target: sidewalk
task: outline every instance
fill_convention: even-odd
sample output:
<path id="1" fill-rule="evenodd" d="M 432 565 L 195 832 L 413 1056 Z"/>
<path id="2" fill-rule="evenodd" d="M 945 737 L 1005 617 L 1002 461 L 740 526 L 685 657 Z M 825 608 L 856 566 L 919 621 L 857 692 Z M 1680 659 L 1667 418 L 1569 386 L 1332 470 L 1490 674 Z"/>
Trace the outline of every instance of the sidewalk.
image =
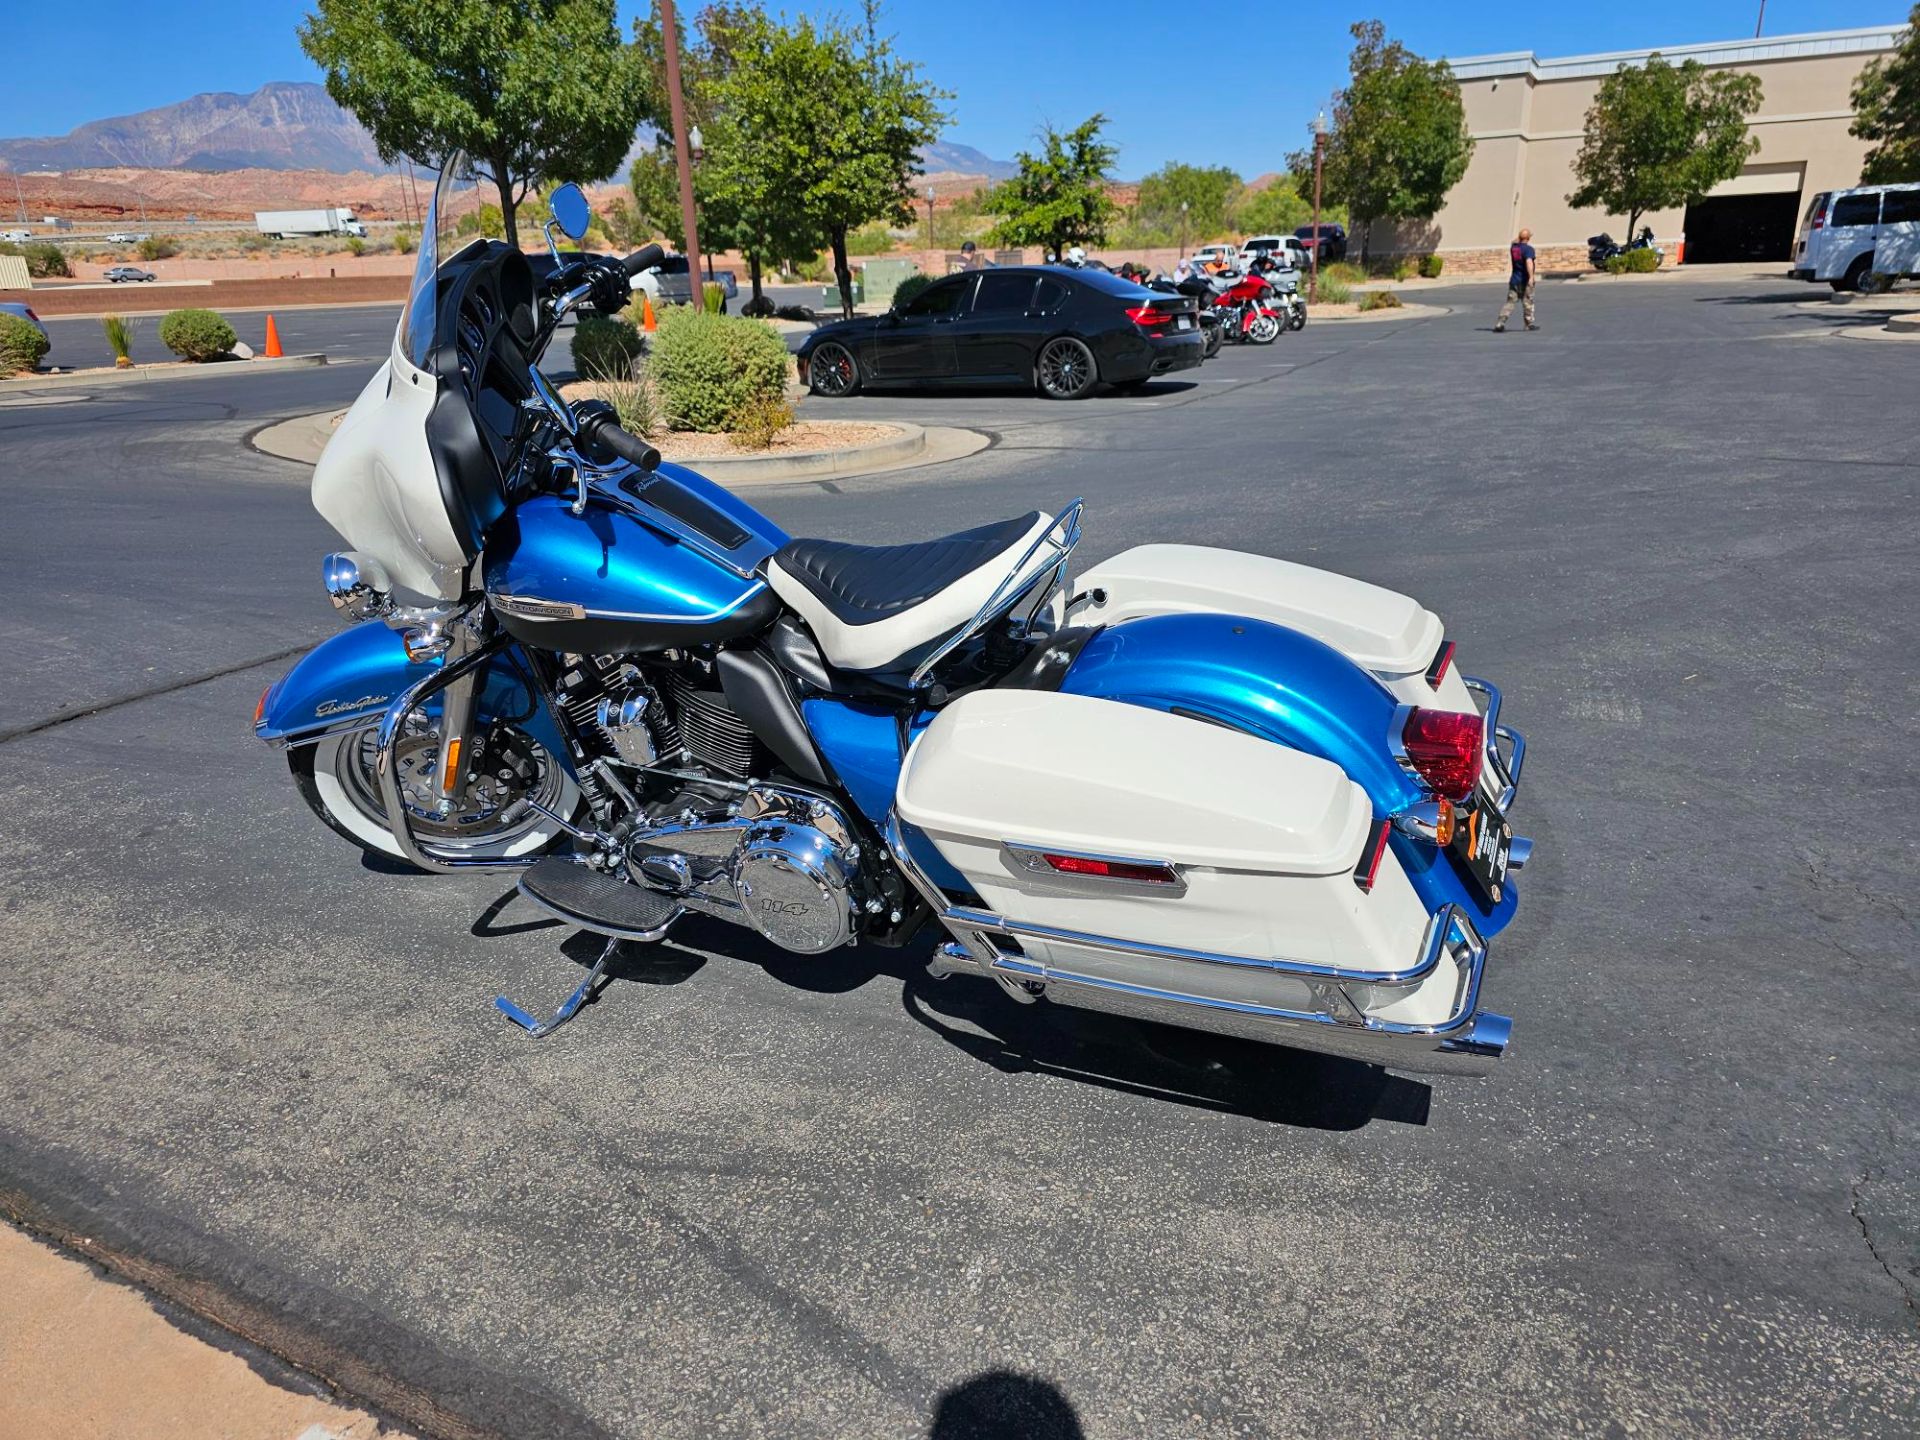
<path id="1" fill-rule="evenodd" d="M 223 1332 L 208 1331 L 212 1342 L 180 1328 L 141 1292 L 0 1223 L 0 1440 L 358 1440 L 401 1435 L 366 1412 L 334 1402 L 317 1382 Z"/>

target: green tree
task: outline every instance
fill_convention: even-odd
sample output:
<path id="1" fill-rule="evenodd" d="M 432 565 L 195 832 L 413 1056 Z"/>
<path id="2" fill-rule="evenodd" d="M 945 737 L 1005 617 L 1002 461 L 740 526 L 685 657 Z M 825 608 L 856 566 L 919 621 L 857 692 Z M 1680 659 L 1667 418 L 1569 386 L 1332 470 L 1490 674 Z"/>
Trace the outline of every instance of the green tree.
<path id="1" fill-rule="evenodd" d="M 1737 174 L 1760 142 L 1748 133 L 1747 120 L 1762 100 L 1759 77 L 1709 70 L 1691 58 L 1674 67 L 1655 53 L 1643 65 L 1623 66 L 1603 80 L 1585 119 L 1585 137 L 1573 167 L 1578 186 L 1567 198 L 1574 207 L 1601 207 L 1611 214 L 1626 214 L 1629 239 L 1646 212 L 1694 203 L 1717 184 Z"/>
<path id="2" fill-rule="evenodd" d="M 729 206 L 769 258 L 798 259 L 803 236 L 811 254 L 822 240 L 831 251 L 845 314 L 853 310 L 847 235 L 874 220 L 911 225 L 919 148 L 935 139 L 945 117 L 938 105 L 945 96 L 922 80 L 915 65 L 897 58 L 877 32 L 876 13 L 870 3 L 864 34 L 806 18 L 778 23 L 761 17 L 731 34 L 731 67 L 715 89 L 716 108 L 705 170 L 714 200 Z"/>
<path id="3" fill-rule="evenodd" d="M 1374 220 L 1430 219 L 1465 172 L 1474 149 L 1457 83 L 1446 61 L 1428 61 L 1387 37 L 1380 21 L 1364 21 L 1350 26 L 1356 42 L 1350 56 L 1350 83 L 1334 95 L 1323 165 L 1324 194 L 1345 206 L 1353 223 L 1361 229 L 1363 262 L 1367 259 Z M 1289 166 L 1305 198 L 1311 195 L 1313 160 L 1310 150 L 1289 155 Z"/>
<path id="4" fill-rule="evenodd" d="M 384 161 L 406 155 L 440 166 L 458 149 L 498 191 L 506 238 L 517 245 L 516 208 L 539 179 L 590 181 L 615 171 L 650 103 L 643 56 L 620 39 L 612 0 L 316 0 L 316 9 L 299 28 L 301 47 L 325 72 L 328 92 L 369 130 Z"/>
<path id="5" fill-rule="evenodd" d="M 1077 127 L 1064 133 L 1048 125 L 1042 129 L 1039 153 L 1023 151 L 1016 156 L 1020 173 L 994 187 L 984 199 L 985 210 L 1001 218 L 990 233 L 992 243 L 1012 246 L 1041 245 L 1057 256 L 1073 245 L 1093 246 L 1105 242 L 1107 229 L 1120 212 L 1107 191 L 1107 173 L 1118 151 L 1099 137 L 1108 117 L 1097 113 Z"/>
<path id="6" fill-rule="evenodd" d="M 1855 81 L 1851 98 L 1856 113 L 1849 133 L 1874 143 L 1864 164 L 1862 180 L 1869 183 L 1920 182 L 1920 4 L 1914 5 L 1909 22 L 1892 55 L 1876 59 L 1864 67 Z"/>
<path id="7" fill-rule="evenodd" d="M 1240 175 L 1226 167 L 1201 167 L 1171 162 L 1141 180 L 1131 220 L 1134 227 L 1157 235 L 1176 236 L 1182 229 L 1182 204 L 1186 203 L 1185 226 L 1188 235 L 1199 240 L 1213 239 L 1227 231 L 1229 206 L 1241 188 Z"/>
<path id="8" fill-rule="evenodd" d="M 1262 188 L 1243 187 L 1230 208 L 1231 224 L 1245 235 L 1266 234 L 1287 234 L 1312 221 L 1311 191 L 1312 183 L 1310 171 L 1305 182 L 1305 194 L 1295 177 L 1285 174 Z M 1345 210 L 1323 205 L 1322 223 L 1345 222 Z"/>

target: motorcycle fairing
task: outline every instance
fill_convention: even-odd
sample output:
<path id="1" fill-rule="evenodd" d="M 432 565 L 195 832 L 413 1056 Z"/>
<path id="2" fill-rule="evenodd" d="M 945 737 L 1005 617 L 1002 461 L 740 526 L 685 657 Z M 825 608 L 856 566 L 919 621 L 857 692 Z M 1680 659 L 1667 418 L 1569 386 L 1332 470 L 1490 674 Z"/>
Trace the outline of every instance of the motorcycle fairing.
<path id="1" fill-rule="evenodd" d="M 394 698 L 442 661 L 437 657 L 421 662 L 410 660 L 401 636 L 379 620 L 369 620 L 337 634 L 307 653 L 265 694 L 255 727 L 256 737 L 274 744 L 296 745 L 315 740 L 324 732 L 376 724 Z M 483 671 L 475 700 L 478 724 L 504 720 L 519 726 L 565 765 L 570 751 L 518 655 L 511 651 Z M 438 700 L 425 706 L 430 715 L 438 712 Z"/>

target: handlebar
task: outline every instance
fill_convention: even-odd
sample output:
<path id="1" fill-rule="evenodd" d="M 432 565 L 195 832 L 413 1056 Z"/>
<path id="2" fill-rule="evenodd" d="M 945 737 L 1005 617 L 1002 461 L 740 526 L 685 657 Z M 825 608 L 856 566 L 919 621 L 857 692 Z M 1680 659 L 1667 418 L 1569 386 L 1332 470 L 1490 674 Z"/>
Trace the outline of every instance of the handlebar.
<path id="1" fill-rule="evenodd" d="M 642 438 L 624 430 L 611 408 L 601 408 L 604 402 L 590 403 L 577 407 L 578 430 L 576 439 L 586 457 L 604 463 L 602 453 L 629 462 L 644 472 L 652 472 L 662 462 L 660 453 Z"/>
<path id="2" fill-rule="evenodd" d="M 665 260 L 665 252 L 663 247 L 657 244 L 649 244 L 627 256 L 621 263 L 627 275 L 631 277 L 658 266 Z"/>

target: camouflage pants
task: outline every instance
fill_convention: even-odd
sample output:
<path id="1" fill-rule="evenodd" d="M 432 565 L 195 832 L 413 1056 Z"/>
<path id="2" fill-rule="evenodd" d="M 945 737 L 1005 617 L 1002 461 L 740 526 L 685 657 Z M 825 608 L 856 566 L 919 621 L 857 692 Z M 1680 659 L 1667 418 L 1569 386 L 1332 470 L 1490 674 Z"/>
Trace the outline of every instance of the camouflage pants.
<path id="1" fill-rule="evenodd" d="M 1496 323 L 1497 328 L 1505 326 L 1516 303 L 1522 304 L 1525 323 L 1530 327 L 1536 323 L 1534 293 L 1536 285 L 1531 283 L 1524 285 L 1510 285 L 1504 303 L 1499 312 Z"/>

